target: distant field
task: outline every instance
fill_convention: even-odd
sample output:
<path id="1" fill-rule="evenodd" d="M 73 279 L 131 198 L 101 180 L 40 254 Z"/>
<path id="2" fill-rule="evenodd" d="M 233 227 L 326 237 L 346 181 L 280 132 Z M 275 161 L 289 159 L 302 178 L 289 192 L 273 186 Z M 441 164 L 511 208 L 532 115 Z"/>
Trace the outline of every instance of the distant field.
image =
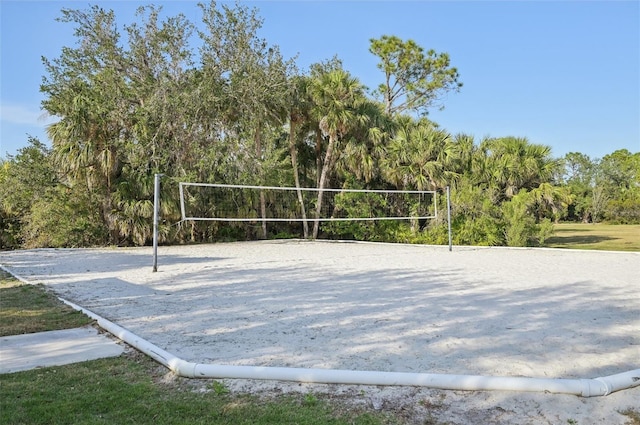
<path id="1" fill-rule="evenodd" d="M 548 239 L 545 244 L 546 247 L 597 250 L 628 251 L 640 251 L 640 225 L 624 225 L 592 224 L 562 223 L 555 226 L 554 236 Z"/>

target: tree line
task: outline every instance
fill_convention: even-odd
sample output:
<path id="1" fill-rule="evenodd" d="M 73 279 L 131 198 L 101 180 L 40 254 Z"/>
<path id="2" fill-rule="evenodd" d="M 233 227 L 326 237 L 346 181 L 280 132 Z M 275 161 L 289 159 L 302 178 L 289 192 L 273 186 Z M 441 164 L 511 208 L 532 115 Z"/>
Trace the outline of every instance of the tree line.
<path id="1" fill-rule="evenodd" d="M 510 136 L 477 140 L 467 134 L 451 134 L 427 117 L 428 110 L 441 105 L 442 94 L 462 88 L 457 68 L 451 65 L 449 56 L 390 35 L 370 40 L 370 52 L 378 58 L 382 84 L 370 91 L 334 57 L 299 71 L 294 59 L 283 58 L 278 47 L 257 36 L 263 22 L 255 8 L 213 3 L 199 5 L 203 21 L 197 26 L 183 15 L 161 18 L 161 8 L 146 5 L 137 11 L 137 22 L 120 28 L 112 11 L 95 6 L 85 10 L 63 9 L 59 20 L 74 26 L 76 46 L 63 48 L 58 58 L 43 58 L 45 73 L 40 89 L 45 96 L 42 107 L 60 120 L 46 128 L 52 148 L 30 136 L 27 146 L 0 163 L 0 248 L 148 244 L 152 238 L 153 180 L 155 173 L 163 173 L 161 240 L 164 244 L 289 236 L 350 238 L 418 243 L 447 243 L 446 225 L 441 218 L 419 227 L 403 222 L 362 222 L 339 225 L 262 224 L 242 223 L 180 222 L 178 181 L 318 188 L 313 210 L 303 212 L 312 218 L 331 201 L 322 194 L 325 188 L 451 190 L 453 239 L 456 244 L 527 246 L 541 244 L 551 234 L 553 223 L 562 220 L 593 222 L 640 223 L 640 154 L 621 149 L 597 160 L 577 152 L 553 159 L 550 147 L 529 142 L 526 138 Z M 214 206 L 206 195 L 193 194 L 189 203 L 195 215 L 209 216 Z M 344 207 L 356 214 L 371 200 L 350 199 Z M 256 211 L 265 211 L 268 200 L 262 193 L 254 201 Z"/>

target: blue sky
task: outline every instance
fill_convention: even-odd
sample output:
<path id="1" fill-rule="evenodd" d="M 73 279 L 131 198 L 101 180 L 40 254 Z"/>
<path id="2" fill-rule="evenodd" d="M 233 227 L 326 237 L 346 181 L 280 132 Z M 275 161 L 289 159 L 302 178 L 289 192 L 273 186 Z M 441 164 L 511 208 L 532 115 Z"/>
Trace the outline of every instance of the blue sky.
<path id="1" fill-rule="evenodd" d="M 257 9 L 265 21 L 260 35 L 272 45 L 278 45 L 286 59 L 298 55 L 297 65 L 305 71 L 310 64 L 338 56 L 348 71 L 372 89 L 382 81 L 376 58 L 368 51 L 369 40 L 386 34 L 414 40 L 424 48 L 449 53 L 452 65 L 457 67 L 464 86 L 459 93 L 451 93 L 444 100 L 445 110 L 433 110 L 429 117 L 450 132 L 472 134 L 478 142 L 484 137 L 519 136 L 532 142 L 551 146 L 555 158 L 576 150 L 597 159 L 620 148 L 640 153 L 640 1 L 265 1 L 242 2 Z M 62 47 L 74 45 L 73 26 L 54 21 L 62 7 L 86 9 L 92 3 L 115 11 L 119 26 L 130 23 L 138 6 L 150 3 L 162 5 L 167 16 L 183 13 L 194 22 L 199 23 L 199 10 L 193 1 L 20 1 L 0 0 L 0 119 L 0 158 L 14 153 L 26 144 L 28 134 L 46 142 L 45 126 L 53 121 L 41 112 L 39 87 L 44 71 L 40 57 L 58 57 Z"/>

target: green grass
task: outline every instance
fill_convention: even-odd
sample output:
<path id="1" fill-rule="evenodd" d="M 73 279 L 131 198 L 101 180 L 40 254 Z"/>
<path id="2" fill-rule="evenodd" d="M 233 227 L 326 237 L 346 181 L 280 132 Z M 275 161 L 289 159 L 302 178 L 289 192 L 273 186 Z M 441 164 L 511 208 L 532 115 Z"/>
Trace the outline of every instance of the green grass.
<path id="1" fill-rule="evenodd" d="M 176 377 L 148 357 L 133 349 L 119 357 L 0 375 L 0 424 L 7 424 L 235 424 L 298 424 L 303 425 L 340 424 L 402 424 L 401 420 L 392 414 L 354 407 L 348 403 L 314 394 L 281 396 L 269 398 L 230 393 L 221 382 L 213 380 L 192 380 Z M 0 336 L 47 330 L 72 328 L 92 323 L 88 317 L 71 310 L 42 286 L 24 285 L 0 271 Z"/>
<path id="2" fill-rule="evenodd" d="M 171 383 L 161 383 L 163 373 L 153 361 L 143 355 L 135 353 L 120 358 L 98 360 L 60 367 L 39 369 L 0 376 L 2 395 L 0 402 L 0 423 L 13 424 L 241 424 L 373 424 L 392 423 L 382 415 L 355 411 L 336 413 L 329 403 L 320 401 L 311 403 L 303 396 L 284 396 L 274 400 L 264 400 L 250 395 L 235 395 L 213 391 L 199 392 L 185 380 L 177 378 Z"/>
<path id="3" fill-rule="evenodd" d="M 546 247 L 597 250 L 626 251 L 640 251 L 640 225 L 620 225 L 598 224 L 566 223 L 556 224 L 553 237 L 548 238 L 545 244 Z"/>
<path id="4" fill-rule="evenodd" d="M 0 336 L 13 335 L 53 330 L 74 328 L 86 325 L 92 322 L 90 318 L 63 303 L 54 295 L 48 291 L 41 285 L 25 285 L 14 279 L 10 279 L 7 273 L 0 269 Z"/>

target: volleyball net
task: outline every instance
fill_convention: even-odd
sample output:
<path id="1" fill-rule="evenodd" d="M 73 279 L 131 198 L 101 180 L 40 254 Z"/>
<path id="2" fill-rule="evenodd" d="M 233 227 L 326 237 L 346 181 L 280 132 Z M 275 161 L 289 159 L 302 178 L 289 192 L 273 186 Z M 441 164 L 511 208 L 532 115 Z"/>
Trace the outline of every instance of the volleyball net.
<path id="1" fill-rule="evenodd" d="M 313 239 L 318 235 L 319 223 L 323 223 L 325 232 L 338 238 L 362 232 L 366 239 L 390 227 L 381 222 L 400 221 L 409 221 L 412 230 L 423 228 L 429 220 L 438 219 L 440 193 L 436 191 L 410 190 L 388 190 L 316 188 L 306 188 L 179 182 L 179 189 L 181 221 L 199 221 L 216 222 L 260 224 L 266 238 L 268 223 L 303 223 L 304 237 L 309 237 L 308 223 L 313 223 Z M 156 174 L 155 183 L 154 210 L 154 271 L 157 270 L 158 221 L 159 210 L 160 175 Z M 446 218 L 449 236 L 449 250 L 452 250 L 449 190 L 446 194 Z"/>
<path id="2" fill-rule="evenodd" d="M 409 220 L 424 220 L 437 218 L 437 191 L 412 191 L 349 189 L 330 189 L 237 185 L 179 182 L 181 220 L 243 222 L 256 222 L 260 221 L 275 222 L 355 221 Z"/>

